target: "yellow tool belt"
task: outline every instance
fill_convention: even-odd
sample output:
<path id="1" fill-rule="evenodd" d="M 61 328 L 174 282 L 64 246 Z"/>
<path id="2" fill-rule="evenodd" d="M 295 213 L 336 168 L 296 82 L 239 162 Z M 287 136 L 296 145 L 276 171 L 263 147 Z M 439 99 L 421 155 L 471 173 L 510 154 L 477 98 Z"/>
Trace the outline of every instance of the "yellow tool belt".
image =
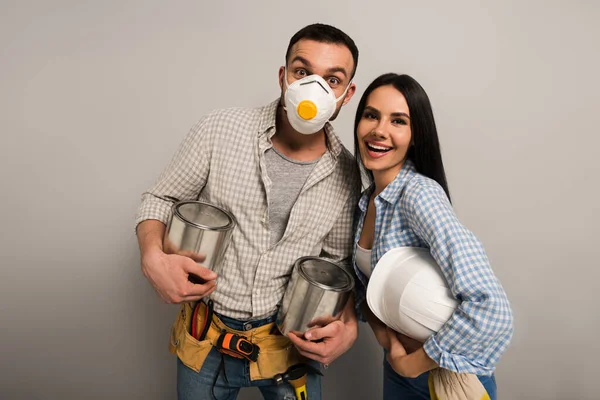
<path id="1" fill-rule="evenodd" d="M 192 303 L 183 303 L 172 327 L 169 350 L 172 354 L 176 354 L 185 365 L 198 373 L 212 348 L 216 344 L 222 330 L 242 336 L 252 343 L 260 346 L 260 352 L 257 361 L 249 363 L 251 380 L 270 379 L 276 375 L 284 373 L 290 366 L 308 361 L 306 358 L 300 355 L 295 347 L 287 337 L 279 334 L 270 334 L 274 327 L 274 323 L 270 323 L 248 331 L 241 331 L 232 329 L 223 323 L 216 315 L 212 315 L 212 322 L 204 340 L 198 341 L 192 336 L 188 330 L 193 313 Z M 206 306 L 203 302 L 197 316 L 197 326 L 204 326 L 205 310 Z"/>

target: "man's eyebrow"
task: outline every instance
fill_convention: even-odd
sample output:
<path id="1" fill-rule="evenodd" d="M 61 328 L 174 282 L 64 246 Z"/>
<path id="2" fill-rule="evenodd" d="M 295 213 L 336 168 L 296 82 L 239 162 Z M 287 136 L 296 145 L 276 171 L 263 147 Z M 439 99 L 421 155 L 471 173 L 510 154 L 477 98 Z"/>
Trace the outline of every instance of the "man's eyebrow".
<path id="1" fill-rule="evenodd" d="M 333 67 L 326 70 L 330 73 L 332 73 L 341 72 L 346 78 L 348 75 L 348 74 L 345 68 L 341 67 Z"/>
<path id="2" fill-rule="evenodd" d="M 291 64 L 296 61 L 299 61 L 306 65 L 306 66 L 310 68 L 312 66 L 310 62 L 306 59 L 301 56 L 297 55 L 290 61 L 290 65 Z"/>
<path id="3" fill-rule="evenodd" d="M 301 56 L 297 55 L 290 61 L 290 64 L 295 63 L 293 62 L 299 61 L 309 68 L 312 68 L 312 64 L 308 60 Z M 338 72 L 342 73 L 346 78 L 348 75 L 346 69 L 340 66 L 336 67 L 328 68 L 327 72 L 332 74 Z"/>

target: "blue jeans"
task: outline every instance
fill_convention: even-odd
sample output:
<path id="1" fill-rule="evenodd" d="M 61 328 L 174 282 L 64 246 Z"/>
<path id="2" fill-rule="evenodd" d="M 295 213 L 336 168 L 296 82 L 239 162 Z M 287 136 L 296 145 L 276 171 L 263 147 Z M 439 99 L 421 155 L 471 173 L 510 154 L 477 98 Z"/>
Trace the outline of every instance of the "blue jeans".
<path id="1" fill-rule="evenodd" d="M 179 400 L 233 400 L 237 398 L 240 389 L 248 387 L 257 387 L 265 400 L 296 400 L 295 392 L 291 385 L 286 383 L 277 386 L 273 379 L 250 381 L 249 361 L 232 357 L 221 353 L 212 347 L 198 374 L 177 359 L 177 391 Z M 217 314 L 221 321 L 231 328 L 237 330 L 250 330 L 274 321 L 275 316 L 255 321 L 242 321 Z M 307 379 L 307 393 L 309 400 L 321 400 L 321 375 L 308 374 Z M 311 362 L 312 366 L 320 370 L 320 364 L 316 362 Z"/>
<path id="2" fill-rule="evenodd" d="M 430 400 L 428 382 L 429 372 L 423 374 L 416 378 L 406 378 L 399 375 L 395 372 L 384 356 L 383 391 L 383 400 Z M 497 400 L 497 392 L 494 374 L 490 376 L 477 376 L 488 393 L 491 400 Z"/>

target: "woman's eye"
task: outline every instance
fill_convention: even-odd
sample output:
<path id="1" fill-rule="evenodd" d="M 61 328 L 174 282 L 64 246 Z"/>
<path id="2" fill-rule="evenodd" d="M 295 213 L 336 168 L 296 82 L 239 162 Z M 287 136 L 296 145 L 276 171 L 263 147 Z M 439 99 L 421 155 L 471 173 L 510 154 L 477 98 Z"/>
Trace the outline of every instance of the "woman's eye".
<path id="1" fill-rule="evenodd" d="M 376 119 L 376 117 L 373 113 L 369 112 L 365 112 L 363 115 L 364 118 L 367 119 Z"/>
<path id="2" fill-rule="evenodd" d="M 395 119 L 391 122 L 394 124 L 401 125 L 407 125 L 407 122 L 405 120 L 401 119 Z"/>

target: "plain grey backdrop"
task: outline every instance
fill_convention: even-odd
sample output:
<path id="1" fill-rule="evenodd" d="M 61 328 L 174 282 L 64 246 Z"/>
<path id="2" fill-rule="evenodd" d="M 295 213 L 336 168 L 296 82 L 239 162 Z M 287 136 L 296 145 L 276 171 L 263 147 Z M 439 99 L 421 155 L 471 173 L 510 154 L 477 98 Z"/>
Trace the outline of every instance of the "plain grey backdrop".
<path id="1" fill-rule="evenodd" d="M 0 1 L 0 159 L 2 239 L 0 243 L 0 399 L 175 399 L 175 359 L 167 351 L 168 332 L 178 307 L 161 304 L 140 271 L 133 219 L 142 191 L 152 184 L 191 126 L 205 113 L 220 107 L 263 105 L 280 95 L 276 77 L 291 35 L 311 22 L 332 23 L 352 36 L 360 48 L 356 96 L 342 111 L 335 125 L 344 143 L 352 150 L 352 123 L 358 100 L 367 84 L 382 72 L 410 73 L 426 88 L 434 107 L 454 206 L 461 220 L 483 240 L 494 269 L 506 289 L 516 317 L 516 332 L 511 346 L 497 368 L 500 399 L 598 399 L 600 304 L 598 300 L 599 196 L 600 54 L 600 3 L 593 1 L 342 1 L 291 1 L 23 0 Z M 370 331 L 363 324 L 357 344 L 327 370 L 323 388 L 325 399 L 376 399 L 381 397 L 381 353 Z M 247 392 L 240 399 L 258 399 L 258 392 Z"/>

